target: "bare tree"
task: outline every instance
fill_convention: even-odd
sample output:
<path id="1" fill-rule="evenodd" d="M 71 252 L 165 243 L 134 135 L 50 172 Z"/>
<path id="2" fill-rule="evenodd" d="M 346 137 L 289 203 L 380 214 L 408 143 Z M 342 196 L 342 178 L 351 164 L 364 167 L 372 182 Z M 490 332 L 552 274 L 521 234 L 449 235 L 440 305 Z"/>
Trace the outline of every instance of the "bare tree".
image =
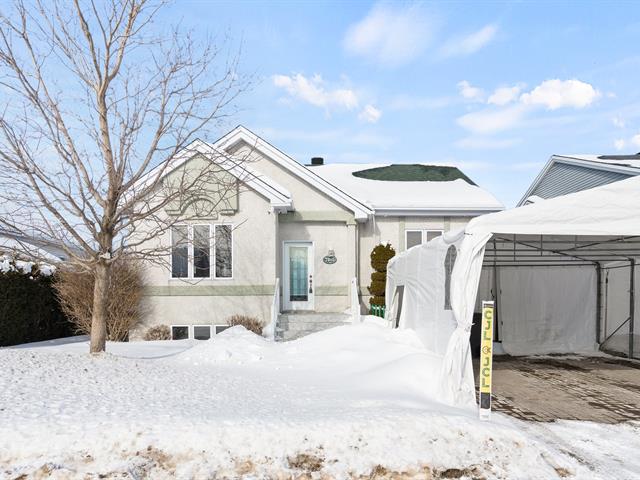
<path id="1" fill-rule="evenodd" d="M 0 221 L 5 229 L 60 244 L 74 265 L 95 275 L 90 349 L 92 353 L 104 351 L 111 265 L 123 254 L 161 259 L 155 238 L 189 215 L 208 215 L 225 208 L 231 195 L 237 195 L 238 181 L 228 170 L 239 169 L 243 160 L 218 152 L 194 138 L 223 122 L 233 112 L 237 96 L 247 88 L 249 81 L 237 72 L 239 54 L 231 52 L 228 42 L 196 41 L 191 33 L 157 24 L 165 3 L 145 0 L 68 1 L 34 0 L 28 4 L 21 0 L 0 15 L 0 206 L 3 211 Z M 166 175 L 175 166 L 196 154 L 207 159 L 198 163 L 197 170 L 184 168 L 178 174 Z"/>

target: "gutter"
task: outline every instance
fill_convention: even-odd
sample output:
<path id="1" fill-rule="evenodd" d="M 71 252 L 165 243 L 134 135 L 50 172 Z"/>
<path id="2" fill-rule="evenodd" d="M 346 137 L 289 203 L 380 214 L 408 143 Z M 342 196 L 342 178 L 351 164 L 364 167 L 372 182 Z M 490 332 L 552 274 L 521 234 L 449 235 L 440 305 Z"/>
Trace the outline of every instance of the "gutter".
<path id="1" fill-rule="evenodd" d="M 374 214 L 376 216 L 451 216 L 455 217 L 476 216 L 498 212 L 506 209 L 503 207 L 484 207 L 436 208 L 424 208 L 420 207 L 410 208 L 396 208 L 391 207 L 387 208 L 376 208 Z"/>

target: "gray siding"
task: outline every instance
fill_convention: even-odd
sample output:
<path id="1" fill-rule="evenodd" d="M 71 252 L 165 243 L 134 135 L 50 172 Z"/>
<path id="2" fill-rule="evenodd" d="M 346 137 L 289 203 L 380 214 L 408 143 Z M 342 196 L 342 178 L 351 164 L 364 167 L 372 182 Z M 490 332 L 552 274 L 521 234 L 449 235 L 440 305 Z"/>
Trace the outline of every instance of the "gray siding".
<path id="1" fill-rule="evenodd" d="M 632 175 L 591 168 L 583 166 L 560 163 L 554 163 L 544 176 L 531 194 L 546 199 L 580 191 L 611 183 L 628 178 Z"/>

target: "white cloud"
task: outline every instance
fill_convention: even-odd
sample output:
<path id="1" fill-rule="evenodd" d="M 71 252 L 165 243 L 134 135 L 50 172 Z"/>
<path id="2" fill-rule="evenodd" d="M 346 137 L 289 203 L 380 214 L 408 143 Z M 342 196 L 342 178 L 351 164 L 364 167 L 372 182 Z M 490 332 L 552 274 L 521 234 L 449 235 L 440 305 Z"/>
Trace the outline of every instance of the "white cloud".
<path id="1" fill-rule="evenodd" d="M 487 103 L 502 106 L 512 102 L 517 99 L 523 87 L 522 83 L 514 86 L 505 86 L 496 88 L 492 94 L 488 97 Z"/>
<path id="2" fill-rule="evenodd" d="M 638 133 L 631 138 L 630 143 L 636 147 L 640 147 L 640 133 Z"/>
<path id="3" fill-rule="evenodd" d="M 380 119 L 382 115 L 382 111 L 370 104 L 367 104 L 359 114 L 358 117 L 361 120 L 368 123 L 376 123 Z"/>
<path id="4" fill-rule="evenodd" d="M 623 139 L 615 139 L 613 143 L 614 143 L 614 148 L 619 151 L 623 150 L 624 149 L 626 145 L 626 141 Z"/>
<path id="5" fill-rule="evenodd" d="M 310 79 L 301 74 L 289 75 L 273 75 L 273 82 L 276 87 L 285 89 L 290 96 L 306 102 L 315 106 L 327 109 L 336 108 L 343 108 L 349 110 L 355 109 L 359 103 L 357 94 L 353 90 L 345 88 L 326 89 L 323 81 L 320 75 L 315 75 Z"/>
<path id="6" fill-rule="evenodd" d="M 476 52 L 485 46 L 493 40 L 498 30 L 496 25 L 487 25 L 477 31 L 467 35 L 454 38 L 445 43 L 440 52 L 442 57 L 448 57 L 469 55 Z"/>
<path id="7" fill-rule="evenodd" d="M 509 148 L 520 143 L 521 140 L 516 138 L 508 139 L 499 139 L 483 137 L 467 137 L 456 142 L 456 147 L 467 149 L 500 149 Z"/>
<path id="8" fill-rule="evenodd" d="M 472 86 L 468 81 L 464 80 L 458 83 L 457 86 L 462 97 L 469 100 L 482 101 L 484 94 L 483 90 L 479 88 Z"/>
<path id="9" fill-rule="evenodd" d="M 624 128 L 626 125 L 626 123 L 624 119 L 618 116 L 616 116 L 612 118 L 612 121 L 613 125 L 619 128 Z"/>
<path id="10" fill-rule="evenodd" d="M 512 106 L 500 109 L 487 109 L 466 114 L 457 119 L 457 123 L 462 127 L 475 134 L 482 135 L 490 134 L 514 128 L 520 124 L 524 117 L 527 110 L 525 106 L 519 105 Z"/>
<path id="11" fill-rule="evenodd" d="M 378 4 L 370 10 L 366 17 L 348 28 L 343 43 L 345 49 L 348 53 L 359 56 L 373 62 L 384 66 L 393 67 L 405 64 L 417 57 L 426 49 L 430 42 L 435 28 L 434 20 L 429 18 L 421 5 L 416 4 L 400 7 L 383 4 Z"/>
<path id="12" fill-rule="evenodd" d="M 583 108 L 591 104 L 600 94 L 592 85 L 578 80 L 565 80 L 546 80 L 528 92 L 518 95 L 523 86 L 519 84 L 514 86 L 497 88 L 488 98 L 487 103 L 497 106 L 465 114 L 457 119 L 458 124 L 475 135 L 486 135 L 523 126 L 523 122 L 538 109 L 545 107 L 549 110 L 554 110 L 562 107 Z M 466 81 L 458 84 L 463 96 L 478 100 L 482 100 L 482 95 Z M 535 117 L 527 119 L 530 126 L 537 120 L 543 120 Z M 545 125 L 559 118 L 544 118 Z M 640 133 L 638 140 L 640 147 Z"/>
<path id="13" fill-rule="evenodd" d="M 550 110 L 554 110 L 563 107 L 583 108 L 590 105 L 599 97 L 600 93 L 591 85 L 576 79 L 566 80 L 552 79 L 543 82 L 528 93 L 524 93 L 520 98 L 524 104 L 533 105 L 542 105 Z"/>

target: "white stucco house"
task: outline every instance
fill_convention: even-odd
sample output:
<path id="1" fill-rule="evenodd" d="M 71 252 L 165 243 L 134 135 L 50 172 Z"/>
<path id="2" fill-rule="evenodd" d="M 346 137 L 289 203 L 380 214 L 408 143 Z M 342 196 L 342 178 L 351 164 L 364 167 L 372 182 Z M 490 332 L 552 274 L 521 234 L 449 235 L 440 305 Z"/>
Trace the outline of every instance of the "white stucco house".
<path id="1" fill-rule="evenodd" d="M 228 170 L 242 185 L 218 215 L 174 226 L 163 241 L 172 247 L 166 267 L 154 264 L 148 267 L 146 299 L 149 313 L 138 333 L 153 325 L 162 324 L 170 326 L 174 338 L 207 338 L 223 329 L 230 315 L 243 314 L 258 317 L 266 324 L 276 317 L 286 339 L 306 330 L 327 327 L 368 309 L 371 249 L 380 242 L 389 242 L 398 252 L 424 242 L 448 230 L 459 228 L 475 216 L 503 209 L 503 205 L 491 194 L 476 185 L 455 167 L 426 165 L 325 164 L 322 159 L 314 158 L 311 165 L 304 165 L 240 125 L 212 144 L 198 141 L 191 146 L 192 158 L 183 159 L 182 165 L 197 160 L 199 148 L 210 149 L 251 160 L 242 169 L 251 169 L 251 177 L 244 176 L 234 169 Z"/>

